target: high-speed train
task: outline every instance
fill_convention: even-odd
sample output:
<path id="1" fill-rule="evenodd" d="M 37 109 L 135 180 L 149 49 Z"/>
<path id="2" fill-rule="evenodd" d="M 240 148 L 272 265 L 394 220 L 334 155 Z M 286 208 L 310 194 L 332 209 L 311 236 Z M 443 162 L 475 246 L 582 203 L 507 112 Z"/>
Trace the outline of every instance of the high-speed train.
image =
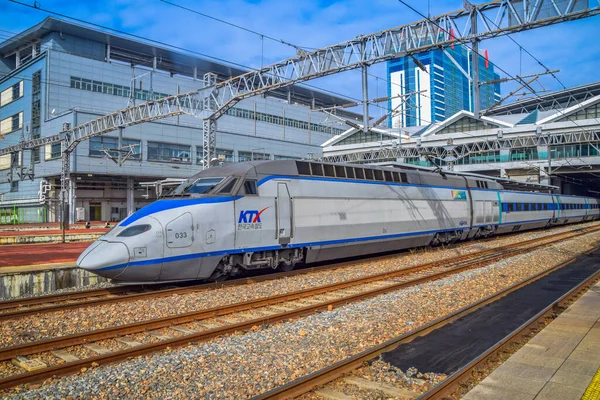
<path id="1" fill-rule="evenodd" d="M 495 180 L 477 176 L 390 167 L 283 160 L 238 163 L 207 169 L 190 178 L 165 198 L 154 202 L 132 214 L 87 248 L 77 260 L 77 265 L 116 282 L 131 283 L 167 282 L 203 279 L 218 280 L 248 270 L 263 268 L 290 270 L 298 263 L 308 263 L 437 244 L 600 218 L 599 200 L 593 198 L 508 190 Z"/>

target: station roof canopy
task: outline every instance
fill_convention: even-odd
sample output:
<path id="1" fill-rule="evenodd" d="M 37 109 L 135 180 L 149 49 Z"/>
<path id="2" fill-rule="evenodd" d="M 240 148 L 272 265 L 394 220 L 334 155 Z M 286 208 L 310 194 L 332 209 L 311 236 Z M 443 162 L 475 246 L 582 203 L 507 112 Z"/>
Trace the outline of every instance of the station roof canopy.
<path id="1" fill-rule="evenodd" d="M 600 94 L 600 82 L 594 82 L 542 95 L 531 97 L 496 107 L 485 115 L 493 116 L 511 114 L 516 114 L 531 113 L 536 110 L 539 111 L 545 111 L 563 109 L 573 106 Z"/>
<path id="2" fill-rule="evenodd" d="M 218 82 L 246 73 L 250 70 L 233 65 L 226 61 L 172 46 L 166 43 L 162 46 L 140 37 L 123 33 L 114 33 L 52 17 L 48 17 L 41 22 L 5 41 L 0 44 L 0 55 L 5 57 L 52 32 L 56 32 L 106 44 L 111 46 L 111 59 L 151 68 L 153 67 L 154 57 L 158 58 L 157 69 L 182 76 L 193 77 L 195 67 L 197 77 L 201 78 L 204 73 L 211 72 L 218 74 Z M 322 108 L 342 105 L 351 102 L 352 100 L 330 94 L 301 85 L 293 85 L 269 92 L 269 96 L 287 100 L 289 92 L 293 104 L 312 105 L 316 108 Z M 337 113 L 354 119 L 361 118 L 360 114 L 337 109 Z"/>

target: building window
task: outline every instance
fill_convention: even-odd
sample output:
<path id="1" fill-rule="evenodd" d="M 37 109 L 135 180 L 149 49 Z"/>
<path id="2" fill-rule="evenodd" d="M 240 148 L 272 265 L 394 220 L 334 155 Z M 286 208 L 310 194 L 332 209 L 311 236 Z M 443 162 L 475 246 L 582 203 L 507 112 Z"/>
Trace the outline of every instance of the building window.
<path id="1" fill-rule="evenodd" d="M 341 129 L 314 123 L 309 124 L 308 122 L 283 117 L 259 112 L 255 112 L 233 107 L 227 111 L 227 115 L 235 117 L 256 120 L 262 122 L 286 126 L 299 129 L 309 130 L 317 132 L 328 133 L 332 135 L 337 135 L 342 133 L 345 131 Z"/>
<path id="2" fill-rule="evenodd" d="M 10 188 L 10 192 L 18 192 L 19 186 L 19 182 L 17 181 L 12 181 L 11 184 Z"/>
<path id="3" fill-rule="evenodd" d="M 148 160 L 151 161 L 171 162 L 180 163 L 191 163 L 191 146 L 182 145 L 158 142 L 148 142 Z"/>
<path id="4" fill-rule="evenodd" d="M 300 157 L 296 157 L 283 155 L 274 155 L 274 160 L 298 160 L 302 159 Z"/>
<path id="5" fill-rule="evenodd" d="M 524 148 L 510 149 L 510 161 L 516 161 L 535 160 L 539 159 L 537 147 L 530 147 L 528 148 Z"/>
<path id="6" fill-rule="evenodd" d="M 131 91 L 130 87 L 99 81 L 92 80 L 71 76 L 71 88 L 76 89 L 112 95 L 122 97 L 130 97 Z M 161 93 L 148 90 L 135 89 L 134 95 L 136 99 L 149 100 L 157 99 L 170 96 L 169 94 Z"/>
<path id="7" fill-rule="evenodd" d="M 45 160 L 47 160 L 56 159 L 61 157 L 61 145 L 60 143 L 56 143 L 54 144 L 49 144 L 45 146 Z"/>
<path id="8" fill-rule="evenodd" d="M 11 167 L 11 154 L 8 154 L 0 156 L 0 170 L 2 170 L 7 169 Z"/>
<path id="9" fill-rule="evenodd" d="M 232 150 L 222 149 L 216 149 L 216 155 L 220 162 L 234 162 L 234 154 Z"/>
<path id="10" fill-rule="evenodd" d="M 457 164 L 461 165 L 470 164 L 478 164 L 495 163 L 500 162 L 500 151 L 496 150 L 498 151 L 494 151 L 470 154 L 464 157 L 457 160 Z"/>
<path id="11" fill-rule="evenodd" d="M 263 152 L 262 151 L 258 152 L 251 152 L 239 151 L 238 154 L 238 161 L 241 162 L 249 161 L 268 160 L 270 159 L 270 155 Z"/>
<path id="12" fill-rule="evenodd" d="M 486 122 L 469 117 L 463 117 L 455 122 L 447 126 L 440 130 L 437 134 L 456 133 L 481 130 L 489 129 L 496 126 L 488 125 Z"/>
<path id="13" fill-rule="evenodd" d="M 0 92 L 0 107 L 4 106 L 23 97 L 23 82 L 22 80 L 17 83 L 6 89 Z"/>
<path id="14" fill-rule="evenodd" d="M 40 161 L 40 149 L 39 147 L 37 148 L 32 149 L 31 158 L 32 156 L 32 161 L 35 163 L 39 163 Z"/>
<path id="15" fill-rule="evenodd" d="M 36 130 L 39 138 L 39 128 L 41 124 L 41 69 L 32 74 L 32 95 L 31 124 L 32 132 L 35 140 Z"/>
<path id="16" fill-rule="evenodd" d="M 115 158 L 119 158 L 119 150 L 122 150 L 120 153 L 124 156 L 129 154 L 128 158 L 134 160 L 141 160 L 141 146 L 139 140 L 129 139 L 123 138 L 121 142 L 121 148 L 119 149 L 118 142 L 118 138 L 103 136 L 98 137 L 94 137 L 89 140 L 89 156 L 96 157 L 102 157 L 107 154 L 102 150 L 107 150 L 109 156 Z"/>
<path id="17" fill-rule="evenodd" d="M 23 111 L 6 118 L 0 121 L 0 136 L 10 133 L 22 128 L 23 120 Z"/>

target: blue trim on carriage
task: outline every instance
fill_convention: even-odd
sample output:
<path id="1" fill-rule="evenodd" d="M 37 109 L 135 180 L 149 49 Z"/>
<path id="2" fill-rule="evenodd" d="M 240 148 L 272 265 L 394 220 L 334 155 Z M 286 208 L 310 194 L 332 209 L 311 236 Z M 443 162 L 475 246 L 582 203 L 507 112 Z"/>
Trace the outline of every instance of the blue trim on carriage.
<path id="1" fill-rule="evenodd" d="M 219 250 L 219 251 L 188 254 L 157 259 L 130 262 L 129 264 L 122 264 L 100 268 L 92 271 L 104 271 L 111 270 L 128 266 L 139 266 L 150 265 L 160 263 L 166 263 L 187 260 L 205 257 L 252 252 L 272 250 L 281 250 L 283 247 L 279 245 L 269 246 L 251 248 Z M 425 235 L 441 232 L 446 232 L 469 229 L 468 226 L 448 229 L 423 231 L 374 236 L 323 241 L 289 244 L 286 248 L 295 248 L 311 246 L 323 246 L 347 243 L 362 242 L 377 240 L 383 240 L 401 237 Z"/>
<path id="2" fill-rule="evenodd" d="M 162 211 L 201 204 L 207 204 L 227 202 L 234 201 L 243 197 L 241 196 L 222 196 L 220 197 L 202 197 L 202 198 L 158 200 L 148 205 L 137 211 L 120 223 L 119 226 L 125 227 L 142 218 Z"/>
<path id="3" fill-rule="evenodd" d="M 128 266 L 133 267 L 189 260 L 198 258 L 260 251 L 279 250 L 284 247 L 277 245 L 273 246 L 267 246 L 251 248 L 222 250 L 210 252 L 196 253 L 150 260 L 136 261 L 126 264 L 122 264 L 100 268 L 94 271 L 104 271 L 124 268 Z M 464 231 L 471 228 L 466 227 L 457 227 L 448 229 L 423 231 L 393 234 L 376 236 L 343 239 L 289 244 L 286 248 L 296 248 L 314 246 L 325 246 L 348 243 L 365 242 L 376 240 L 383 240 L 404 237 L 425 235 L 443 232 L 448 232 L 460 230 Z M 475 225 L 473 227 L 496 225 L 511 225 L 549 221 L 549 218 L 525 220 L 510 222 Z M 586 215 L 579 215 L 568 218 L 584 217 Z"/>

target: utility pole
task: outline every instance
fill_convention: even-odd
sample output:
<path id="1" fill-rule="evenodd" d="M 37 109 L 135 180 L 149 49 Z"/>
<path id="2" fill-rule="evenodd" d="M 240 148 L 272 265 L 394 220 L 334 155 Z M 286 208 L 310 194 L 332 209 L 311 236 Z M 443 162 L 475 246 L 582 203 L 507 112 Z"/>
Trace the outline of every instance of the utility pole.
<path id="1" fill-rule="evenodd" d="M 473 90 L 473 112 L 476 119 L 480 119 L 480 95 L 479 72 L 479 53 L 478 46 L 479 40 L 477 37 L 477 13 L 471 13 L 471 34 L 473 38 L 472 41 L 472 48 L 473 78 L 472 82 Z M 473 6 L 465 0 L 465 7 L 468 11 L 470 5 L 471 9 Z"/>
<path id="2" fill-rule="evenodd" d="M 362 95 L 363 105 L 363 135 L 366 137 L 369 130 L 369 125 L 368 92 L 368 66 L 365 64 L 363 64 L 362 69 L 362 91 L 363 97 Z"/>

